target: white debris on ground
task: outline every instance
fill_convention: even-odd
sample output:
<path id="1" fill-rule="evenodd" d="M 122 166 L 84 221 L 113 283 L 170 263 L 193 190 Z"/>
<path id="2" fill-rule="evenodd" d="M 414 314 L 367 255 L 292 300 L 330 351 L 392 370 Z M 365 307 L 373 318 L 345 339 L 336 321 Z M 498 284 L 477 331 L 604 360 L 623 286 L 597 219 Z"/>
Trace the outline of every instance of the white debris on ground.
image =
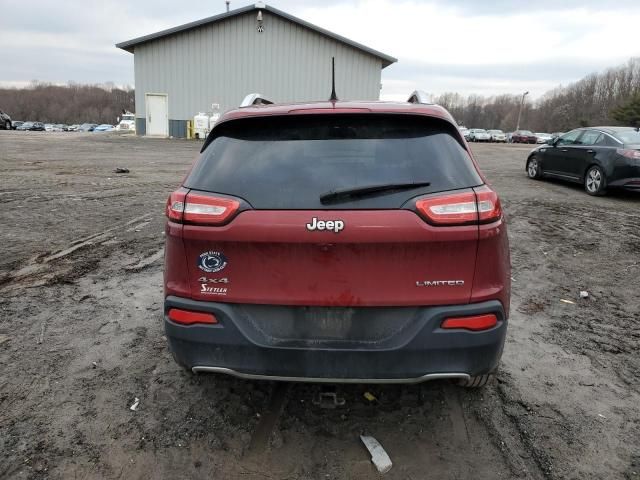
<path id="1" fill-rule="evenodd" d="M 580 298 L 584 299 L 589 297 L 589 295 L 588 291 L 580 291 L 580 295 L 579 293 Z"/>
<path id="2" fill-rule="evenodd" d="M 371 454 L 371 460 L 379 472 L 383 474 L 388 472 L 392 467 L 392 463 L 389 456 L 379 442 L 374 437 L 368 436 L 360 436 L 361 439 L 365 446 Z"/>
<path id="3" fill-rule="evenodd" d="M 137 411 L 140 401 L 139 398 L 136 397 L 133 403 L 130 407 L 130 410 L 135 411 Z"/>

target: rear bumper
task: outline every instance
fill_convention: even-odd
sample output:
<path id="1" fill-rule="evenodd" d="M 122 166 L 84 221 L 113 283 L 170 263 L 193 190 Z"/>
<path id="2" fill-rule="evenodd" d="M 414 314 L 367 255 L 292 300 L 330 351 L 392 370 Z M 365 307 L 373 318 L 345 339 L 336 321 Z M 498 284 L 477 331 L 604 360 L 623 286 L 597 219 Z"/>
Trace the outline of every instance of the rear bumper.
<path id="1" fill-rule="evenodd" d="M 262 378 L 292 381 L 309 381 L 401 383 L 417 382 L 437 378 L 461 378 L 490 372 L 498 365 L 504 344 L 507 322 L 502 304 L 496 300 L 468 305 L 436 307 L 408 307 L 387 308 L 383 315 L 398 318 L 406 312 L 407 316 L 400 327 L 392 331 L 387 330 L 377 337 L 364 339 L 356 333 L 352 339 L 347 335 L 341 340 L 320 340 L 316 331 L 313 338 L 300 335 L 298 339 L 283 339 L 280 332 L 265 331 L 264 320 L 280 322 L 273 314 L 285 314 L 287 309 L 305 307 L 279 307 L 202 302 L 169 296 L 165 301 L 165 329 L 170 349 L 178 363 L 196 372 L 203 371 L 225 373 L 245 378 Z M 492 329 L 479 332 L 440 329 L 440 325 L 446 317 L 484 314 L 493 313 L 498 317 L 498 325 Z M 166 317 L 170 308 L 176 308 L 213 313 L 219 321 L 218 325 L 179 325 Z M 385 322 L 375 308 L 362 308 L 354 317 L 352 328 L 357 333 L 356 317 L 365 322 L 370 314 L 380 324 Z M 264 308 L 264 319 L 256 318 Z"/>
<path id="2" fill-rule="evenodd" d="M 304 307 L 280 307 L 201 302 L 170 296 L 165 299 L 165 330 L 170 349 L 178 363 L 196 372 L 213 372 L 229 374 L 244 378 L 260 378 L 290 381 L 380 383 L 412 383 L 438 378 L 461 378 L 488 373 L 498 365 L 504 345 L 507 323 L 502 304 L 496 300 L 468 305 L 433 307 L 363 308 L 351 309 L 346 334 L 339 338 L 321 338 L 323 325 L 333 328 L 315 312 L 311 330 L 301 328 L 296 338 L 282 334 Z M 479 332 L 440 329 L 441 322 L 448 317 L 474 315 L 494 312 L 499 321 L 497 327 Z M 168 319 L 169 308 L 176 308 L 213 313 L 220 322 L 216 325 L 180 325 Z M 398 328 L 388 328 L 398 320 Z M 345 329 L 343 317 L 340 328 Z M 279 325 L 271 330 L 271 323 Z"/>

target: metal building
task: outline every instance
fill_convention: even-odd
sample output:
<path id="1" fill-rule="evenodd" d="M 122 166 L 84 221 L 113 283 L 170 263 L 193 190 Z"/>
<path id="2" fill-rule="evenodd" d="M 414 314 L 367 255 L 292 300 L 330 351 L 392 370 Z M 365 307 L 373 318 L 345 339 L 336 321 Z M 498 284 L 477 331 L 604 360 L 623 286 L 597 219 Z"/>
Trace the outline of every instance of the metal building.
<path id="1" fill-rule="evenodd" d="M 237 107 L 247 93 L 258 92 L 276 103 L 328 99 L 331 92 L 331 58 L 336 57 L 336 90 L 341 100 L 378 100 L 380 91 L 382 69 L 397 61 L 392 57 L 318 27 L 260 2 L 252 5 L 194 22 L 117 44 L 117 47 L 134 54 L 136 119 L 136 132 L 144 135 L 185 137 L 187 124 L 199 112 L 210 112 L 213 104 L 218 104 L 221 112 Z"/>

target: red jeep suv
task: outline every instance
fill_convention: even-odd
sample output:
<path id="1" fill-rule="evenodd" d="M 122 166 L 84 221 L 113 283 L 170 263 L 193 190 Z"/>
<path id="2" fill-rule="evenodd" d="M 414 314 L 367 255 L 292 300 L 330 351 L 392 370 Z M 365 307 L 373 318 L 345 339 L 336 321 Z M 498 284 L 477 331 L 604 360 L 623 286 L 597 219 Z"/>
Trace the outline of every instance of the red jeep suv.
<path id="1" fill-rule="evenodd" d="M 257 96 L 252 104 L 226 113 L 208 136 L 199 157 L 180 188 L 171 194 L 166 205 L 165 296 L 165 332 L 176 362 L 194 372 L 218 372 L 246 378 L 323 382 L 408 383 L 450 377 L 467 386 L 482 386 L 498 366 L 505 340 L 510 297 L 510 261 L 506 225 L 498 196 L 487 184 L 449 112 L 438 106 L 418 102 L 414 94 L 410 102 L 324 102 L 303 104 L 271 105 Z"/>

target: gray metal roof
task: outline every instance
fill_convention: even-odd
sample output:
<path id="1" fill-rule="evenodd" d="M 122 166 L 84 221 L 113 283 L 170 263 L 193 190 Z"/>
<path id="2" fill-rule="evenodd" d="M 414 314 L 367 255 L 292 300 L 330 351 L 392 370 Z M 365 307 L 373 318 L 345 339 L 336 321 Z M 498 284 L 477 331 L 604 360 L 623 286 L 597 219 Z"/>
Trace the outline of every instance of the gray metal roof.
<path id="1" fill-rule="evenodd" d="M 393 57 L 370 48 L 339 35 L 312 24 L 282 11 L 262 3 L 251 5 L 182 25 L 126 41 L 116 44 L 116 47 L 134 53 L 135 46 L 141 44 L 182 32 L 190 30 L 205 25 L 214 23 L 253 11 L 258 10 L 264 10 L 314 31 L 377 57 L 382 60 L 382 69 L 398 61 Z"/>

